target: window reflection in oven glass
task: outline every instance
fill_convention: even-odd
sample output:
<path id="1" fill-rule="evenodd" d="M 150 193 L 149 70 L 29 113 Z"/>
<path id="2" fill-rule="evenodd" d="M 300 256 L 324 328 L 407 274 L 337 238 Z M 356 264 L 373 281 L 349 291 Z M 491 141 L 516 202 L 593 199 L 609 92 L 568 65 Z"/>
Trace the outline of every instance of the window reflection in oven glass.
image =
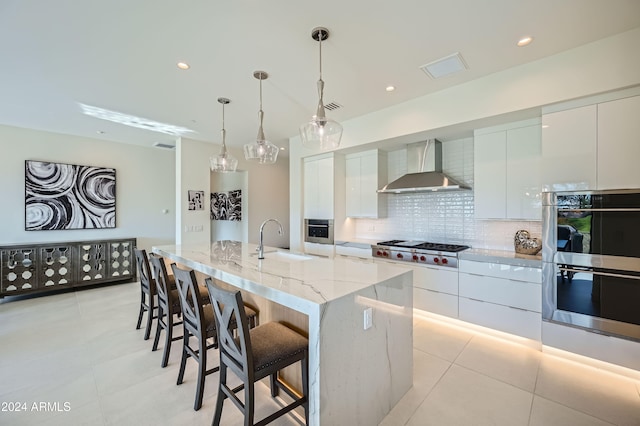
<path id="1" fill-rule="evenodd" d="M 556 290 L 557 294 L 557 308 L 561 310 L 640 325 L 640 272 L 618 271 L 596 268 L 589 268 L 567 265 L 560 265 L 557 280 Z"/>

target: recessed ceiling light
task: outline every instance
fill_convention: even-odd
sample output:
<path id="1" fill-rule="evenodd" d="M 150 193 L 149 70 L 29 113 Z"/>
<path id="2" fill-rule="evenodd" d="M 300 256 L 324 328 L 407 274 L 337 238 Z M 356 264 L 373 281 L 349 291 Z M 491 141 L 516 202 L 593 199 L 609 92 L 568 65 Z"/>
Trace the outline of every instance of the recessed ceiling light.
<path id="1" fill-rule="evenodd" d="M 190 68 L 190 65 L 188 63 L 184 62 L 178 62 L 177 65 L 178 68 L 184 70 L 186 70 Z"/>
<path id="2" fill-rule="evenodd" d="M 533 41 L 533 37 L 529 36 L 527 36 L 522 38 L 517 42 L 517 46 L 521 47 L 525 46 L 529 44 Z"/>
<path id="3" fill-rule="evenodd" d="M 105 132 L 106 131 L 98 130 L 95 132 L 98 134 L 104 134 Z"/>
<path id="4" fill-rule="evenodd" d="M 395 90 L 395 86 L 391 85 L 390 85 L 385 88 L 385 89 L 387 92 L 391 92 Z"/>

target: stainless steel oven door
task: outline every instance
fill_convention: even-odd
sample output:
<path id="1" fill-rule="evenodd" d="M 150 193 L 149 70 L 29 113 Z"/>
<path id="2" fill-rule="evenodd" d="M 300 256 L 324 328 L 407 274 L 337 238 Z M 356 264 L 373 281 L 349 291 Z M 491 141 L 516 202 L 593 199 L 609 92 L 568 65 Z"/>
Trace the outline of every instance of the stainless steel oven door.
<path id="1" fill-rule="evenodd" d="M 334 237 L 333 220 L 327 219 L 305 219 L 304 224 L 304 237 L 305 242 L 325 244 L 334 244 Z"/>
<path id="2" fill-rule="evenodd" d="M 619 258 L 608 256 L 578 256 L 558 253 L 557 263 L 543 262 L 543 308 L 545 319 L 573 326 L 585 328 L 595 332 L 640 341 L 640 263 L 637 259 Z"/>
<path id="3" fill-rule="evenodd" d="M 587 329 L 594 332 L 640 341 L 640 225 L 640 190 L 622 190 L 618 191 L 592 191 L 543 194 L 543 248 L 542 252 L 543 268 L 543 319 L 568 325 Z"/>

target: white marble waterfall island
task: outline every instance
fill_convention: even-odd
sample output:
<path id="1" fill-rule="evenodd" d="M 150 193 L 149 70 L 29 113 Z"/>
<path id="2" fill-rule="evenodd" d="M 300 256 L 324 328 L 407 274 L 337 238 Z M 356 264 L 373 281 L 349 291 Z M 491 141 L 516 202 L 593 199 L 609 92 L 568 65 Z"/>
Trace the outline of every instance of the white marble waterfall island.
<path id="1" fill-rule="evenodd" d="M 152 251 L 171 260 L 240 289 L 249 296 L 254 295 L 272 304 L 279 304 L 305 319 L 309 337 L 310 425 L 377 425 L 409 389 L 412 385 L 413 356 L 412 279 L 411 272 L 391 265 L 366 262 L 344 258 L 329 259 L 290 254 L 288 251 L 265 247 L 265 260 L 257 260 L 256 245 L 230 241 L 220 241 L 207 245 L 157 246 Z M 275 309 L 260 308 L 260 323 L 278 319 Z M 371 328 L 364 330 L 364 310 L 371 307 L 373 323 Z"/>

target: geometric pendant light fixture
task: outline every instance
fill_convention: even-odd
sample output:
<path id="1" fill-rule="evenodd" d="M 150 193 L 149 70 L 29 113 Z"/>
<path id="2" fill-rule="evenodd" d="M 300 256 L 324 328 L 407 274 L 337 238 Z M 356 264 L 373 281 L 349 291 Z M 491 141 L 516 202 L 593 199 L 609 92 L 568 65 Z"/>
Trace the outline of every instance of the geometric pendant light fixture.
<path id="1" fill-rule="evenodd" d="M 263 130 L 263 122 L 264 114 L 262 108 L 262 81 L 268 78 L 267 72 L 263 71 L 255 71 L 253 75 L 257 79 L 259 80 L 260 94 L 259 127 L 256 139 L 252 142 L 244 145 L 244 151 L 245 159 L 259 162 L 261 164 L 273 164 L 276 162 L 279 151 L 280 151 L 278 147 L 266 139 Z"/>
<path id="2" fill-rule="evenodd" d="M 316 114 L 312 117 L 310 121 L 300 126 L 300 133 L 303 145 L 316 149 L 319 148 L 323 150 L 334 149 L 339 146 L 343 129 L 339 123 L 326 117 L 323 98 L 324 82 L 322 79 L 322 41 L 328 39 L 329 35 L 329 31 L 323 27 L 318 27 L 313 29 L 311 35 L 313 39 L 319 42 L 319 65 L 320 75 L 317 84 L 319 99 Z"/>
<path id="3" fill-rule="evenodd" d="M 222 104 L 222 128 L 221 132 L 222 136 L 222 147 L 219 154 L 214 157 L 210 157 L 210 167 L 212 172 L 235 172 L 239 161 L 229 153 L 227 152 L 226 141 L 226 131 L 224 125 L 224 109 L 225 105 L 229 104 L 230 100 L 226 98 L 218 98 L 218 102 Z"/>

